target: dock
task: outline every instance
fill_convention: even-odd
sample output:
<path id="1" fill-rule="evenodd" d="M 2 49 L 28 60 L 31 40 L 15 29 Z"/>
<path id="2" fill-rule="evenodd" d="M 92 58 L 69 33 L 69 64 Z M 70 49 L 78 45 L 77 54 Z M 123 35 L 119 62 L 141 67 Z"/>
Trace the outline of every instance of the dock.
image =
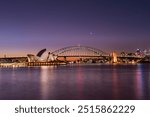
<path id="1" fill-rule="evenodd" d="M 59 65 L 66 65 L 66 63 L 62 62 L 29 62 L 25 64 L 28 66 L 46 66 Z"/>
<path id="2" fill-rule="evenodd" d="M 62 62 L 28 62 L 24 63 L 0 63 L 0 67 L 22 67 L 35 66 L 48 66 L 61 65 L 66 65 L 66 63 Z"/>

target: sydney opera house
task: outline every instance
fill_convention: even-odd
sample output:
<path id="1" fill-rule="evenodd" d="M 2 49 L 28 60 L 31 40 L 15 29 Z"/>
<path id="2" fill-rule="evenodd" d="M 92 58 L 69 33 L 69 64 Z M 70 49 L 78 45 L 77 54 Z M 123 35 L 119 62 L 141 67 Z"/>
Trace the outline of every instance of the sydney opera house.
<path id="1" fill-rule="evenodd" d="M 27 57 L 6 57 L 0 58 L 0 67 L 10 67 L 8 66 L 12 67 L 12 66 L 16 67 L 19 66 L 17 67 L 22 66 L 28 66 L 28 63 L 44 63 L 53 62 L 57 60 L 57 56 L 56 56 L 50 52 L 46 52 L 48 51 L 45 49 L 43 49 L 36 54 L 36 55 L 31 54 L 27 54 Z"/>
<path id="2" fill-rule="evenodd" d="M 45 49 L 43 49 L 36 54 L 38 55 L 29 54 L 27 55 L 28 61 L 29 62 L 46 62 L 53 61 L 57 60 L 57 56 L 51 53 L 52 52 L 47 52 L 47 50 Z"/>

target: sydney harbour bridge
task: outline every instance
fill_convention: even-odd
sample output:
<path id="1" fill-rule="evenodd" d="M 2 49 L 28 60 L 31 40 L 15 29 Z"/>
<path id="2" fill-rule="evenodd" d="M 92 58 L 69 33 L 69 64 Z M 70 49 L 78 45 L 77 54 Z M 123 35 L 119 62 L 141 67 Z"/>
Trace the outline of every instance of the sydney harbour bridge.
<path id="1" fill-rule="evenodd" d="M 45 62 L 56 61 L 71 62 L 81 62 L 90 61 L 95 59 L 100 60 L 100 59 L 103 60 L 108 60 L 110 58 L 109 54 L 98 49 L 86 46 L 71 46 L 63 48 L 62 48 L 52 52 L 46 52 L 46 49 L 42 49 L 42 50 L 38 52 L 36 56 L 34 55 L 29 54 L 27 55 L 28 57 L 28 61 L 31 62 L 44 61 L 42 62 L 47 61 Z M 45 53 L 47 53 L 45 57 L 44 58 Z"/>
<path id="2" fill-rule="evenodd" d="M 105 52 L 99 49 L 87 46 L 82 46 L 78 45 L 80 46 L 72 46 L 66 47 L 50 52 L 45 49 L 43 49 L 36 54 L 37 55 L 29 54 L 28 53 L 27 57 L 8 57 L 0 58 L 0 64 L 7 63 L 27 63 L 30 65 L 45 65 L 63 63 L 136 63 L 142 61 L 143 59 L 149 61 L 150 61 L 150 57 L 148 56 L 147 58 L 145 55 L 123 54 L 119 54 L 118 56 L 116 52 L 108 53 Z"/>

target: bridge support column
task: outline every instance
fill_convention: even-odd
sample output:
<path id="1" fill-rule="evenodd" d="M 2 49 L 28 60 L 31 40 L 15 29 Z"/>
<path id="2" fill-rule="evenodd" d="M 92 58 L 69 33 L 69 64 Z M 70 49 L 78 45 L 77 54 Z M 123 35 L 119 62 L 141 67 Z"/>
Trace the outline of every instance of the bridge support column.
<path id="1" fill-rule="evenodd" d="M 117 53 L 116 52 L 112 52 L 112 63 L 117 63 Z"/>

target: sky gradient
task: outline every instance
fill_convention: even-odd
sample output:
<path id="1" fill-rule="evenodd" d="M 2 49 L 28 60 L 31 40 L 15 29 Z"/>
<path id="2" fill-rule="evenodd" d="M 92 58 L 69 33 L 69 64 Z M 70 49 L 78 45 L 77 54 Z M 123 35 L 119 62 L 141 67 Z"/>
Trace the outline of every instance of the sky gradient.
<path id="1" fill-rule="evenodd" d="M 98 48 L 106 52 L 117 51 L 134 51 L 138 48 L 145 49 L 150 49 L 150 2 L 142 0 L 0 0 L 0 56 L 3 56 L 5 54 L 8 56 L 18 55 L 19 56 L 26 56 L 27 53 L 31 53 L 36 54 L 40 49 L 46 48 L 50 51 L 52 51 L 63 47 L 77 45 L 84 45 L 93 47 Z"/>

